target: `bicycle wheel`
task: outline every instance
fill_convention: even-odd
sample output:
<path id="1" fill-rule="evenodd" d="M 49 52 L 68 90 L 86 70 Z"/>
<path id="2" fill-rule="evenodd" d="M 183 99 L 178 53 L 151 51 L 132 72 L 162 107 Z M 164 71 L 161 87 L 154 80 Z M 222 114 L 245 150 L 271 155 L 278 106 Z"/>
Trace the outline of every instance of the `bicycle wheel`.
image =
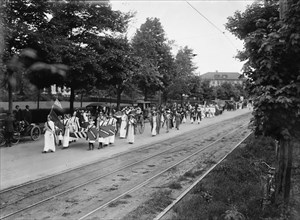
<path id="1" fill-rule="evenodd" d="M 20 133 L 19 132 L 15 132 L 13 133 L 12 144 L 18 144 L 20 140 Z"/>
<path id="2" fill-rule="evenodd" d="M 41 132 L 39 127 L 38 126 L 34 126 L 34 128 L 33 126 L 30 132 L 31 139 L 34 140 L 34 141 L 39 139 Z"/>

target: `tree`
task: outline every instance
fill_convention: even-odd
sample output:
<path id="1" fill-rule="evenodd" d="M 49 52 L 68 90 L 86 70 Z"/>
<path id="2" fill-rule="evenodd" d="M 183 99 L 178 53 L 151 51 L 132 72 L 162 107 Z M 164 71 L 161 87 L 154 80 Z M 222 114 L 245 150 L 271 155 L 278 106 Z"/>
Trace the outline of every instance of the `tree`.
<path id="1" fill-rule="evenodd" d="M 59 56 L 62 62 L 68 65 L 70 69 L 64 82 L 66 86 L 71 88 L 70 105 L 70 109 L 72 112 L 75 95 L 75 90 L 85 88 L 83 85 L 89 84 L 91 88 L 98 81 L 109 79 L 111 77 L 102 69 L 102 64 L 105 58 L 102 56 L 105 51 L 105 47 L 102 45 L 106 38 L 112 38 L 114 33 L 122 33 L 126 30 L 128 22 L 131 17 L 131 14 L 124 14 L 118 11 L 113 11 L 110 5 L 106 3 L 100 2 L 97 4 L 89 2 L 71 1 L 65 1 L 64 3 L 58 4 L 53 4 L 51 8 L 51 13 L 52 17 L 47 28 L 59 41 L 57 45 L 59 49 Z"/>
<path id="2" fill-rule="evenodd" d="M 249 80 L 249 87 L 250 95 L 254 97 L 254 114 L 253 122 L 256 134 L 270 135 L 279 141 L 278 162 L 276 172 L 276 202 L 288 204 L 291 181 L 292 147 L 291 140 L 299 136 L 300 126 L 299 112 L 300 106 L 300 66 L 299 62 L 300 56 L 300 1 L 289 1 L 291 5 L 285 19 L 280 21 L 279 17 L 277 1 L 269 1 L 264 4 L 252 4 L 244 13 L 236 12 L 234 16 L 228 19 L 227 28 L 240 39 L 244 40 L 245 50 L 238 55 L 241 60 L 246 61 L 244 68 L 244 74 L 248 76 Z"/>
<path id="3" fill-rule="evenodd" d="M 170 65 L 172 65 L 172 60 L 171 49 L 167 42 L 163 28 L 158 18 L 147 18 L 146 22 L 142 24 L 140 28 L 136 33 L 132 40 L 132 45 L 134 50 L 134 54 L 138 57 L 140 57 L 140 65 L 139 72 L 134 77 L 144 95 L 145 100 L 149 99 L 148 98 L 149 94 L 153 94 L 157 91 L 163 89 L 168 77 L 171 73 L 170 69 Z"/>
<path id="4" fill-rule="evenodd" d="M 7 88 L 8 92 L 9 107 L 9 111 L 12 111 L 12 92 L 15 87 L 16 89 L 16 74 L 21 74 L 25 69 L 21 62 L 17 62 L 18 60 L 18 54 L 20 54 L 21 50 L 29 47 L 35 43 L 35 35 L 38 29 L 43 23 L 47 22 L 46 17 L 47 10 L 46 3 L 42 1 L 34 0 L 21 0 L 19 1 L 2 1 L 0 7 L 1 7 L 0 11 L 1 23 L 0 25 L 2 30 L 3 46 L 1 52 L 1 72 L 3 72 L 2 86 Z"/>
<path id="5" fill-rule="evenodd" d="M 120 108 L 121 95 L 125 89 L 129 87 L 132 81 L 133 74 L 137 72 L 138 64 L 138 59 L 133 54 L 132 48 L 127 38 L 119 37 L 121 38 L 107 38 L 103 43 L 105 49 L 105 53 L 103 53 L 104 58 L 103 62 L 102 67 L 109 77 L 105 80 L 100 83 L 105 88 L 112 85 L 115 90 L 117 97 L 117 110 Z"/>
<path id="6" fill-rule="evenodd" d="M 181 102 L 183 102 L 183 94 L 190 95 L 191 95 L 191 90 L 193 82 L 193 78 L 196 68 L 193 63 L 192 60 L 195 55 L 193 52 L 194 51 L 186 46 L 185 47 L 179 50 L 176 56 L 175 61 L 175 71 L 171 80 L 167 88 L 169 95 L 170 96 L 176 99 L 181 99 Z"/>

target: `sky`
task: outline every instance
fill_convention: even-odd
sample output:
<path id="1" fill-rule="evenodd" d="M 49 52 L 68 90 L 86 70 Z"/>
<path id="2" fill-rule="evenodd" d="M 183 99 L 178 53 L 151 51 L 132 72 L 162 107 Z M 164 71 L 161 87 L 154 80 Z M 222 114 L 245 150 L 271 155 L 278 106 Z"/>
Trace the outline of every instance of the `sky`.
<path id="1" fill-rule="evenodd" d="M 226 30 L 224 25 L 227 21 L 227 17 L 233 16 L 235 11 L 245 11 L 247 5 L 249 5 L 254 1 L 250 0 L 219 0 L 215 1 L 211 0 L 192 0 L 187 2 L 182 0 L 164 1 L 154 0 L 148 1 L 140 0 L 124 1 L 110 0 L 113 10 L 119 10 L 123 12 L 136 12 L 135 16 L 132 20 L 129 26 L 128 33 L 129 38 L 133 37 L 136 30 L 140 28 L 141 24 L 145 23 L 146 19 L 155 17 L 159 19 L 165 32 L 167 40 L 175 40 L 173 48 L 174 56 L 179 49 L 186 46 L 191 49 L 198 55 L 194 57 L 193 61 L 197 69 L 197 74 L 203 74 L 207 72 L 212 72 L 216 71 L 223 72 L 241 72 L 243 64 L 235 58 L 237 51 L 243 49 L 243 42 L 239 40 L 228 31 Z"/>

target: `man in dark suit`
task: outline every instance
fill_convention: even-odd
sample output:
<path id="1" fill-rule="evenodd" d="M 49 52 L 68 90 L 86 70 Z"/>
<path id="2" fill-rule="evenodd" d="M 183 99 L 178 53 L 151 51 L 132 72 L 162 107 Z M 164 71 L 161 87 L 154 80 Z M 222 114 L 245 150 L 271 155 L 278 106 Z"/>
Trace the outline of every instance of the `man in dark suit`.
<path id="1" fill-rule="evenodd" d="M 29 125 L 30 124 L 32 123 L 32 114 L 31 113 L 28 105 L 27 104 L 24 112 L 24 119 L 25 123 Z"/>
<path id="2" fill-rule="evenodd" d="M 19 105 L 16 105 L 15 109 L 16 108 L 14 112 L 15 116 L 15 120 L 18 122 L 23 120 L 23 114 L 21 108 L 20 109 Z"/>

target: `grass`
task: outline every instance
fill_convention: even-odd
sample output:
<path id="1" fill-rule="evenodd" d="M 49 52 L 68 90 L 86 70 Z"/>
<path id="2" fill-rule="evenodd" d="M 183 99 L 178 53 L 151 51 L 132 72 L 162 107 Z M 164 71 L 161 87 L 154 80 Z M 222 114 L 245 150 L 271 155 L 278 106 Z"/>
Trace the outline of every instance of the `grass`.
<path id="1" fill-rule="evenodd" d="M 167 186 L 171 189 L 181 189 L 182 187 L 180 183 L 178 182 L 173 182 L 171 183 Z"/>
<path id="2" fill-rule="evenodd" d="M 257 138 L 251 137 L 247 139 L 246 147 L 238 148 L 231 154 L 198 184 L 183 202 L 176 206 L 173 211 L 177 214 L 172 219 L 176 220 L 201 219 L 251 219 L 274 218 L 279 216 L 279 211 L 270 206 L 263 210 L 261 204 L 262 204 L 261 177 L 262 172 L 256 162 L 259 161 L 264 161 L 269 164 L 273 164 L 275 160 L 275 145 L 271 139 L 262 137 Z M 188 172 L 183 176 L 188 177 L 192 177 L 197 176 L 192 172 Z"/>
<path id="3" fill-rule="evenodd" d="M 161 211 L 170 204 L 171 204 L 172 200 L 170 197 L 171 191 L 172 190 L 159 190 L 151 195 L 151 196 L 146 202 L 142 204 L 122 219 L 125 220 L 134 220 L 149 219 L 153 219 L 157 213 L 157 212 Z"/>

